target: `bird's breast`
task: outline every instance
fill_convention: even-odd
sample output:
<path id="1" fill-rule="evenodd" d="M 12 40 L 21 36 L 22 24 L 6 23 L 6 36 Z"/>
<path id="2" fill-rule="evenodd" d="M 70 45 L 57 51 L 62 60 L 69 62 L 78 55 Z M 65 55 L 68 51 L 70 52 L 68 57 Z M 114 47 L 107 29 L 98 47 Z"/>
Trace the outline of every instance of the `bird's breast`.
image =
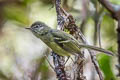
<path id="1" fill-rule="evenodd" d="M 55 42 L 51 42 L 47 44 L 48 46 L 49 47 L 56 53 L 62 56 L 70 56 L 72 54 L 70 53 L 69 52 L 65 50 L 57 44 Z"/>

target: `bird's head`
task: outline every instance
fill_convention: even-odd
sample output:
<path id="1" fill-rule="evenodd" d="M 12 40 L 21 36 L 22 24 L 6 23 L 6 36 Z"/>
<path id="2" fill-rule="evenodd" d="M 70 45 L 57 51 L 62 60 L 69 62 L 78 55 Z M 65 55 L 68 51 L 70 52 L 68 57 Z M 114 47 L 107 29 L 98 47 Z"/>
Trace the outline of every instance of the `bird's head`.
<path id="1" fill-rule="evenodd" d="M 25 28 L 30 30 L 34 33 L 35 33 L 39 34 L 43 32 L 46 27 L 48 27 L 45 23 L 38 21 L 34 23 L 33 23 L 30 28 Z"/>

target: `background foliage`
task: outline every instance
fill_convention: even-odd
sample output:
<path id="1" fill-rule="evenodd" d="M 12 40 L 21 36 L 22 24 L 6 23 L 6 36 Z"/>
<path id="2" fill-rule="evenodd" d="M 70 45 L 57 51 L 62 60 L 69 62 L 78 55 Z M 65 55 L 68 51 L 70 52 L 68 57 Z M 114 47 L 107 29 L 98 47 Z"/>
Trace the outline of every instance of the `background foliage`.
<path id="1" fill-rule="evenodd" d="M 40 40 L 35 37 L 30 31 L 23 29 L 26 27 L 30 27 L 31 24 L 36 21 L 40 21 L 44 22 L 48 25 L 53 28 L 56 28 L 57 23 L 56 18 L 56 13 L 53 0 L 0 0 L 0 11 L 1 9 L 0 16 L 0 25 L 1 23 L 0 32 L 0 79 L 3 80 L 23 80 L 23 79 L 27 80 L 31 79 L 36 80 L 56 80 L 56 76 L 54 72 L 51 68 L 48 63 L 44 57 L 44 54 L 47 53 L 47 55 L 50 51 L 46 45 Z M 73 15 L 76 20 L 76 23 L 80 28 L 86 37 L 88 41 L 91 45 L 99 46 L 99 44 L 98 35 L 96 38 L 96 24 L 99 19 L 99 17 L 102 17 L 101 22 L 100 30 L 101 38 L 101 42 L 102 48 L 105 48 L 114 52 L 115 54 L 117 51 L 117 45 L 116 40 L 117 42 L 116 35 L 116 28 L 117 22 L 113 20 L 110 16 L 109 12 L 100 5 L 97 0 L 89 0 L 62 0 L 62 4 L 63 8 L 67 11 L 72 15 Z M 115 66 L 117 63 L 116 55 L 115 57 L 107 56 L 103 54 L 98 54 L 97 57 L 100 67 L 105 77 L 105 80 L 118 80 L 120 79 L 116 77 L 117 73 Z M 88 54 L 85 54 L 86 59 L 85 70 L 85 74 L 87 78 L 87 80 L 99 80 L 94 68 L 89 60 L 89 58 Z M 120 4 L 120 0 L 109 0 L 113 3 L 116 4 Z M 51 64 L 53 63 L 50 54 L 48 57 L 49 61 L 50 60 Z M 70 63 L 69 61 L 68 64 Z"/>

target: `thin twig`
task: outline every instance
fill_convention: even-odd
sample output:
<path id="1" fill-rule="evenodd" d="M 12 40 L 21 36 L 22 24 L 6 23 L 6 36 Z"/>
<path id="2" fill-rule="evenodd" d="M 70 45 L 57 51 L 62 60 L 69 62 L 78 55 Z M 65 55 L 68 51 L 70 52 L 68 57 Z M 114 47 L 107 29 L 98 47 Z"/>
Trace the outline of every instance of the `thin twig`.
<path id="1" fill-rule="evenodd" d="M 70 58 L 70 55 L 65 62 L 64 65 L 66 65 L 66 64 Z"/>
<path id="2" fill-rule="evenodd" d="M 104 80 L 100 69 L 98 63 L 96 59 L 96 56 L 95 56 L 93 51 L 88 49 L 88 51 L 89 51 L 92 62 L 93 63 L 96 70 L 99 76 L 100 80 Z M 82 33 L 81 32 L 79 33 L 81 38 L 83 42 L 83 43 L 88 44 L 87 41 Z"/>
<path id="3" fill-rule="evenodd" d="M 98 44 L 97 43 L 97 39 L 100 47 L 101 47 L 101 37 L 100 28 L 101 24 L 104 14 L 103 12 L 96 12 L 96 14 L 95 12 L 96 16 L 99 16 L 94 18 L 95 26 L 94 41 L 94 45 Z"/>
<path id="4" fill-rule="evenodd" d="M 100 32 L 101 28 L 101 24 L 104 14 L 105 13 L 102 13 L 98 21 L 97 28 L 98 34 L 98 38 L 99 46 L 102 47 L 101 42 L 101 33 Z"/>
<path id="5" fill-rule="evenodd" d="M 45 54 L 45 57 L 47 61 L 51 68 L 55 71 L 54 67 L 53 67 L 49 61 L 47 56 Z"/>

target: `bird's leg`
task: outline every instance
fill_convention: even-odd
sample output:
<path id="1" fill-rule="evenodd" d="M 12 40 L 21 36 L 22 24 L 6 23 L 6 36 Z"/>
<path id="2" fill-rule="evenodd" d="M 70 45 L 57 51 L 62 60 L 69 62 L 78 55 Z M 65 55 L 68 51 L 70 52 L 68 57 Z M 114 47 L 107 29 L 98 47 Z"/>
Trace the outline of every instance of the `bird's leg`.
<path id="1" fill-rule="evenodd" d="M 45 55 L 45 57 L 47 61 L 51 68 L 55 71 L 54 67 L 52 66 L 48 59 L 47 55 Z"/>
<path id="2" fill-rule="evenodd" d="M 67 59 L 64 64 L 65 66 L 66 64 L 70 58 L 70 57 L 71 56 L 67 57 Z"/>

